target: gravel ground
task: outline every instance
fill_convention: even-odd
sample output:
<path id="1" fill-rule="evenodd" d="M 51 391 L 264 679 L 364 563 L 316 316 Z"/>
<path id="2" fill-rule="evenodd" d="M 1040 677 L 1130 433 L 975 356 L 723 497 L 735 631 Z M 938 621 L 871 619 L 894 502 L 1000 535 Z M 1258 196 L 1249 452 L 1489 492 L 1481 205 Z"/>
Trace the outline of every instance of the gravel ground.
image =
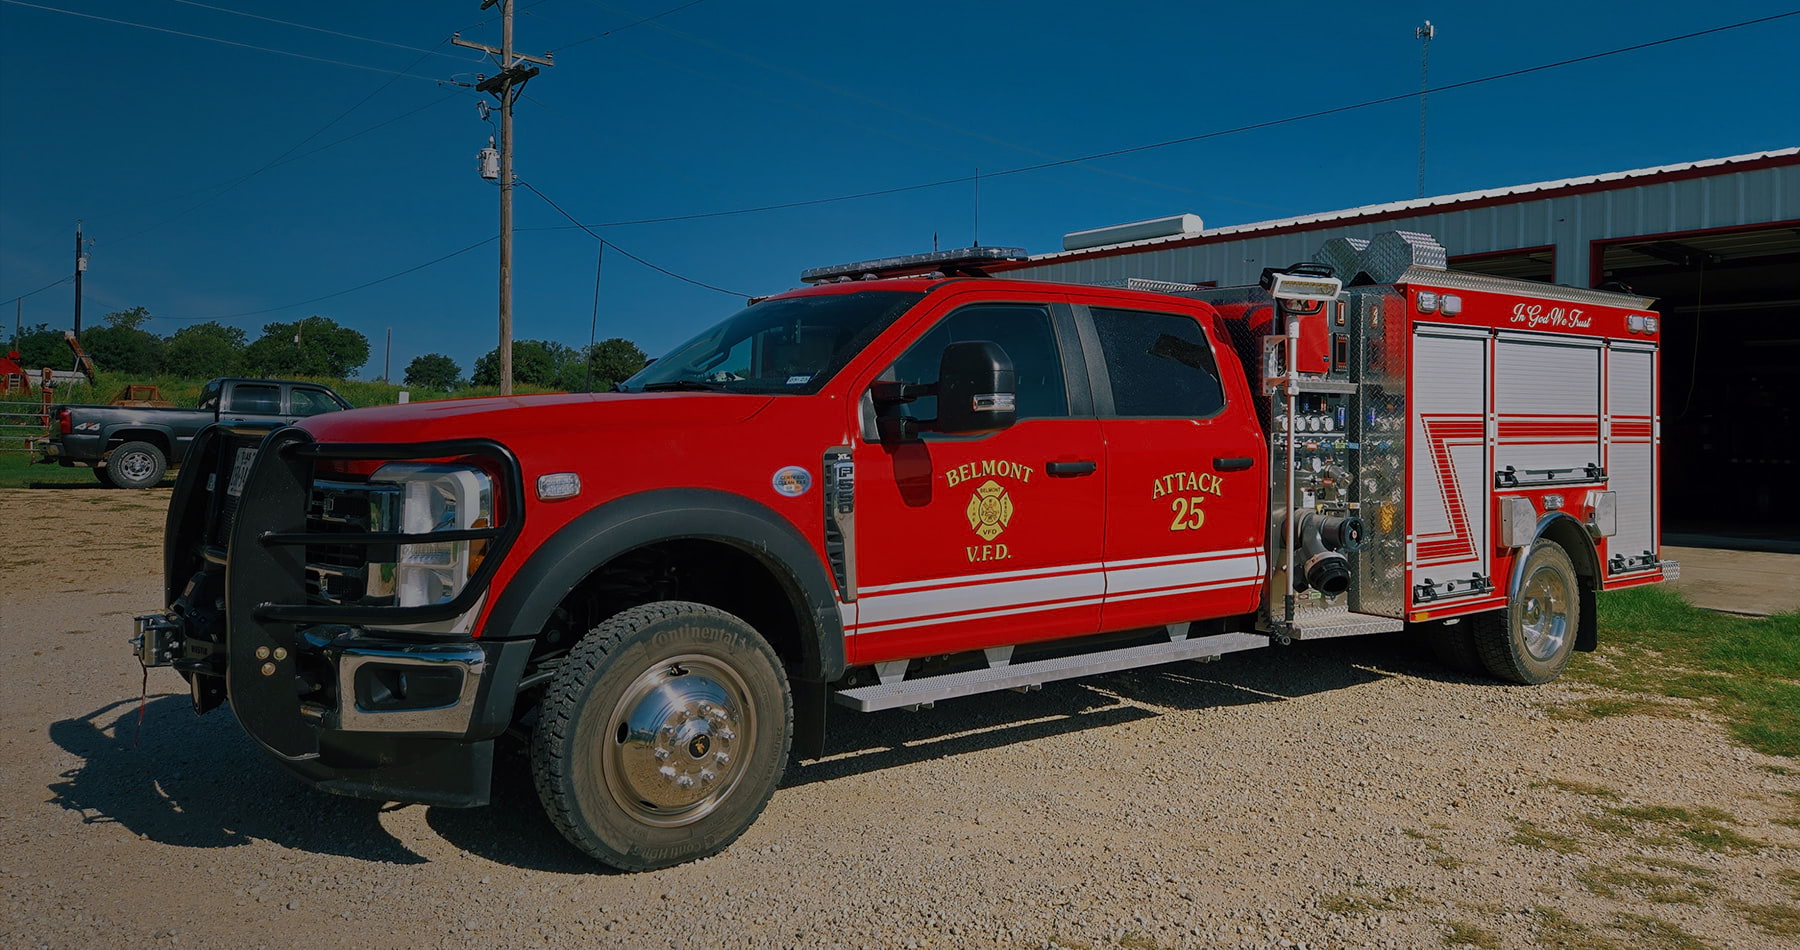
<path id="1" fill-rule="evenodd" d="M 660 872 L 625 876 L 596 870 L 554 832 L 537 804 L 522 757 L 504 758 L 494 806 L 473 811 L 377 804 L 313 792 L 265 760 L 224 709 L 196 719 L 174 673 L 153 671 L 142 707 L 139 669 L 124 645 L 132 615 L 157 606 L 163 490 L 124 492 L 82 488 L 0 491 L 0 524 L 8 525 L 0 634 L 0 945 L 11 947 L 1066 947 L 1427 947 L 1465 941 L 1484 946 L 1792 947 L 1800 880 L 1800 765 L 1738 747 L 1704 711 L 1586 720 L 1566 716 L 1578 686 L 1506 687 L 1444 675 L 1401 644 L 1353 640 L 1255 652 L 953 702 L 922 712 L 838 717 L 828 758 L 792 769 L 760 822 L 722 856 Z"/>

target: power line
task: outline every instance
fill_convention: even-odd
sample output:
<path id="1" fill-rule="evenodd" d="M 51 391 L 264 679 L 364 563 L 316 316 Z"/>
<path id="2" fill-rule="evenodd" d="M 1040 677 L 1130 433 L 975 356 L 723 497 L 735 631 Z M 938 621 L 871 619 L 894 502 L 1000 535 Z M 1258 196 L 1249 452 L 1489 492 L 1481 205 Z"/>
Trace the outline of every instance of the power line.
<path id="1" fill-rule="evenodd" d="M 250 44 L 208 35 L 177 30 L 32 3 L 21 0 L 0 0 L 2 3 L 58 13 L 77 17 L 217 43 L 230 46 L 367 71 L 394 75 L 436 83 L 443 81 L 437 78 L 315 56 L 281 49 Z"/>
<path id="2" fill-rule="evenodd" d="M 15 295 L 14 300 L 19 301 L 56 287 L 68 282 L 74 279 L 74 275 L 70 274 L 62 277 L 50 283 L 31 291 L 21 294 Z"/>
<path id="3" fill-rule="evenodd" d="M 402 72 L 391 76 L 382 84 L 268 162 L 252 171 L 233 180 L 213 194 L 153 224 L 118 239 L 121 242 L 128 241 L 170 223 L 219 198 L 264 172 L 337 145 L 386 126 L 462 94 L 458 89 L 443 97 L 298 156 L 293 155 L 297 150 L 345 118 L 384 91 L 406 73 Z M 409 71 L 435 51 L 428 49 L 404 69 Z M 449 41 L 446 37 L 439 45 Z"/>
<path id="4" fill-rule="evenodd" d="M 428 49 L 350 33 L 333 30 L 232 9 L 191 0 L 168 0 L 171 2 L 319 33 L 411 51 L 435 55 L 463 62 L 471 62 L 465 58 L 433 49 Z"/>
<path id="5" fill-rule="evenodd" d="M 520 178 L 517 183 L 530 191 L 571 222 L 576 227 L 628 258 L 646 267 L 673 278 L 699 287 L 735 297 L 748 297 L 752 295 L 725 289 L 675 272 L 637 256 L 604 238 L 587 226 L 582 224 L 559 205 L 528 182 Z"/>
<path id="6" fill-rule="evenodd" d="M 1410 92 L 1240 126 L 1146 144 L 1119 148 L 1076 157 L 981 173 L 983 179 L 1010 176 L 1171 147 L 1371 108 L 1430 94 L 1471 87 L 1619 55 L 1798 16 L 1798 9 L 1656 40 Z M 591 227 L 615 227 L 676 222 L 736 216 L 879 197 L 972 182 L 977 176 L 968 175 L 909 185 L 826 197 L 727 210 L 604 222 Z M 573 228 L 554 226 L 535 230 L 565 230 Z"/>
<path id="7" fill-rule="evenodd" d="M 558 52 L 599 39 L 607 37 L 623 31 L 673 14 L 697 5 L 705 0 L 690 0 L 688 2 L 652 15 L 643 17 L 618 27 L 574 41 L 555 48 L 549 52 Z"/>
<path id="8" fill-rule="evenodd" d="M 339 297 L 401 277 L 446 261 L 489 244 L 499 239 L 496 235 L 441 256 L 394 273 L 341 290 L 288 304 L 256 310 L 206 316 L 178 317 L 156 317 L 162 319 L 200 321 L 233 319 L 272 313 Z"/>

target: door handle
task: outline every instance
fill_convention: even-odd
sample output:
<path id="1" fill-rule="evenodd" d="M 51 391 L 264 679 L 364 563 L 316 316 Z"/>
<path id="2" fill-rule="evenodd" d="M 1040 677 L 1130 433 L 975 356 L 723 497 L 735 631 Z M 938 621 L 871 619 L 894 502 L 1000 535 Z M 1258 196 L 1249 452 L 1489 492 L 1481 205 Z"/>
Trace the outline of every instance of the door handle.
<path id="1" fill-rule="evenodd" d="M 1083 476 L 1093 474 L 1097 469 L 1097 463 L 1091 460 L 1083 460 L 1081 461 L 1053 461 L 1046 463 L 1046 471 L 1050 476 L 1065 477 Z"/>
<path id="2" fill-rule="evenodd" d="M 1227 472 L 1247 470 L 1254 464 L 1254 459 L 1250 457 L 1214 457 L 1213 466 L 1216 470 Z"/>

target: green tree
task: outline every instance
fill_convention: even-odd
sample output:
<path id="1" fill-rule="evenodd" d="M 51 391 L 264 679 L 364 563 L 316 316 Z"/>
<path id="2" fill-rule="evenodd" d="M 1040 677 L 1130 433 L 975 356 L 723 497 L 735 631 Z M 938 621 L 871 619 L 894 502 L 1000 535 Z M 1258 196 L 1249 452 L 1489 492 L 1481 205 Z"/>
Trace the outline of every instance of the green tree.
<path id="1" fill-rule="evenodd" d="M 457 388 L 460 383 L 460 366 L 449 356 L 437 353 L 430 353 L 413 358 L 406 367 L 404 381 L 406 385 L 446 391 Z"/>
<path id="2" fill-rule="evenodd" d="M 264 376 L 288 376 L 297 375 L 346 379 L 367 361 L 370 349 L 367 337 L 360 332 L 340 325 L 330 318 L 315 315 L 293 323 L 271 323 L 264 326 L 263 335 L 244 350 L 244 368 L 247 373 Z"/>
<path id="3" fill-rule="evenodd" d="M 64 331 L 50 328 L 45 324 L 40 323 L 34 327 L 24 328 L 14 346 L 21 354 L 19 361 L 21 367 L 34 373 L 43 367 L 48 366 L 54 369 L 65 370 L 73 368 L 75 358 L 65 342 Z"/>
<path id="4" fill-rule="evenodd" d="M 586 359 L 572 364 L 567 370 L 563 387 L 570 390 L 607 391 L 616 383 L 632 376 L 647 364 L 647 356 L 636 344 L 626 339 L 615 337 L 591 345 L 585 349 Z"/>
<path id="5" fill-rule="evenodd" d="M 242 329 L 209 321 L 182 328 L 167 339 L 164 348 L 164 371 L 170 374 L 190 378 L 209 378 L 237 375 L 241 370 L 247 336 Z"/>
<path id="6" fill-rule="evenodd" d="M 565 368 L 571 364 L 579 365 L 580 353 L 573 348 L 556 341 L 530 340 L 515 340 L 512 345 L 513 359 L 513 376 L 516 383 L 553 388 L 562 387 Z M 471 380 L 477 385 L 490 386 L 499 384 L 498 346 L 478 359 L 475 364 Z"/>
<path id="7" fill-rule="evenodd" d="M 161 371 L 164 357 L 164 341 L 142 327 L 152 318 L 149 311 L 142 306 L 108 314 L 104 317 L 105 325 L 85 331 L 80 341 L 99 369 L 130 374 L 150 375 Z"/>

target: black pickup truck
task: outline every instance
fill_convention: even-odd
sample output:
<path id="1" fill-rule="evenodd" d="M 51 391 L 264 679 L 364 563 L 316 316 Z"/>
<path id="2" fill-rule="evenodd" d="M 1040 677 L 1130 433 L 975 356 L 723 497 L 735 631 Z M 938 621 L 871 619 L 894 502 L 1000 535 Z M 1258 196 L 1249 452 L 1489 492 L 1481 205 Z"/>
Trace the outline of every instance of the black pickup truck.
<path id="1" fill-rule="evenodd" d="M 80 405 L 52 406 L 49 416 L 49 438 L 40 445 L 41 463 L 92 467 L 99 480 L 120 488 L 145 488 L 158 484 L 168 469 L 179 466 L 195 433 L 213 422 L 267 422 L 292 423 L 309 416 L 353 407 L 329 388 L 319 384 L 267 379 L 221 378 L 206 383 L 196 409 Z"/>

